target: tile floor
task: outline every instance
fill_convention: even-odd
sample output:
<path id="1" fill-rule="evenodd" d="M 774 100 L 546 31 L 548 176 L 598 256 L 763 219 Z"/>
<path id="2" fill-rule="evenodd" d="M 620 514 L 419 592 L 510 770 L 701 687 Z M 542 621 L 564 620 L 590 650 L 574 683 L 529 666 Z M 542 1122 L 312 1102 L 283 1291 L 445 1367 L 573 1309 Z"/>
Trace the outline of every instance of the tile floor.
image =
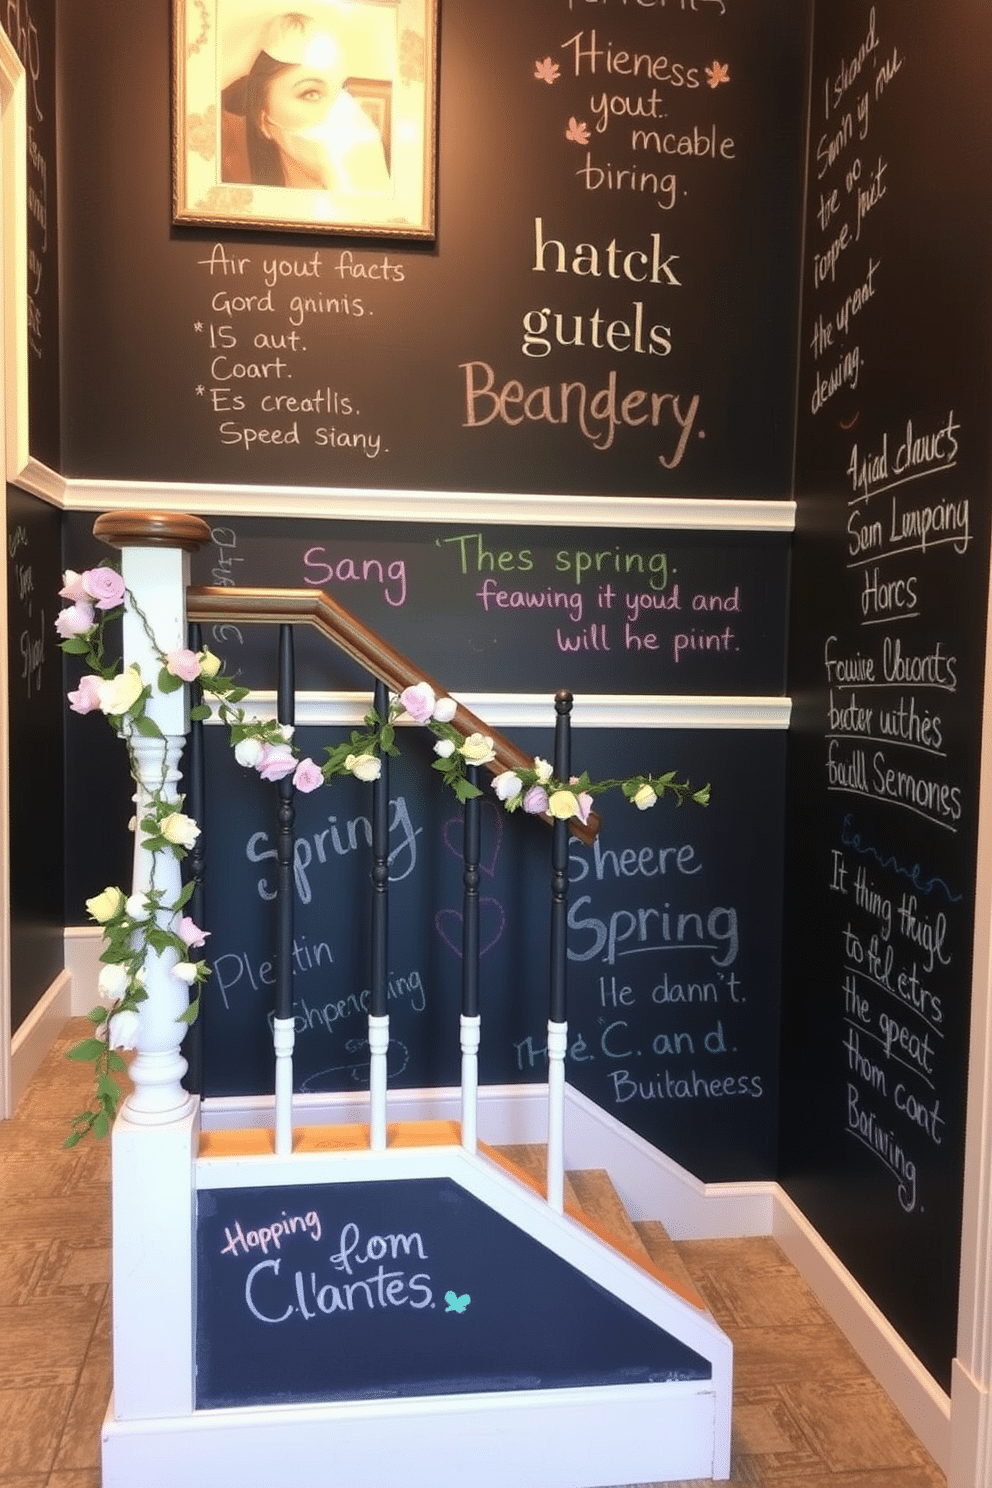
<path id="1" fill-rule="evenodd" d="M 100 1488 L 99 1430 L 111 1388 L 109 1293 L 110 1234 L 109 1145 L 88 1140 L 68 1152 L 60 1146 L 70 1118 L 88 1102 L 89 1072 L 61 1056 L 87 1029 L 79 1019 L 48 1056 L 12 1121 L 0 1124 L 0 1485 L 4 1488 Z M 735 1344 L 734 1488 L 945 1488 L 945 1479 L 771 1239 L 672 1243 L 658 1225 L 638 1225 L 635 1231 L 659 1264 L 672 1272 L 683 1267 Z M 574 1183 L 580 1201 L 629 1232 L 629 1221 L 595 1176 L 576 1175 Z"/>

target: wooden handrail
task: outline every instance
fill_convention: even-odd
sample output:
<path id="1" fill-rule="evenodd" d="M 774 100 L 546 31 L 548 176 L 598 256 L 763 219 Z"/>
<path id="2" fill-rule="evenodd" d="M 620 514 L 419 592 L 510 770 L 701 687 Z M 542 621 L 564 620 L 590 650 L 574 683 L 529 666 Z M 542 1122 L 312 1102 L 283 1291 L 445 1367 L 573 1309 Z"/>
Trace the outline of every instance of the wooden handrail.
<path id="1" fill-rule="evenodd" d="M 440 698 L 448 691 L 322 590 L 236 587 L 194 586 L 187 590 L 187 618 L 202 623 L 230 622 L 283 624 L 303 623 L 312 625 L 396 694 L 419 682 L 426 682 Z M 485 767 L 495 776 L 505 771 L 532 767 L 534 759 L 460 703 L 452 723 L 466 735 L 477 731 L 492 737 L 496 758 Z M 573 836 L 590 845 L 599 833 L 599 816 L 591 811 L 587 824 L 573 818 L 568 824 Z"/>

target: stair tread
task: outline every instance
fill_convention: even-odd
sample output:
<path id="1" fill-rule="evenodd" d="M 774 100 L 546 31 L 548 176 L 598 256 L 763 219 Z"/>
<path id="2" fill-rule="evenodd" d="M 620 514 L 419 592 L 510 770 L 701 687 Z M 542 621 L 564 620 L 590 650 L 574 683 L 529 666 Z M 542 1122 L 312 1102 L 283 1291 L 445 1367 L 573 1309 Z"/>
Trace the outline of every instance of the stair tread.
<path id="1" fill-rule="evenodd" d="M 692 1276 L 681 1256 L 676 1242 L 671 1239 L 664 1227 L 659 1221 L 635 1221 L 634 1227 L 653 1262 L 657 1267 L 693 1290 L 698 1292 L 698 1285 Z"/>
<path id="2" fill-rule="evenodd" d="M 565 1176 L 565 1211 L 604 1240 L 701 1310 L 707 1308 L 684 1264 L 675 1251 L 664 1248 L 662 1242 L 672 1245 L 661 1223 L 655 1221 L 649 1239 L 664 1259 L 659 1261 L 628 1213 L 606 1169 L 569 1170 Z M 546 1185 L 546 1150 L 543 1145 L 521 1144 L 490 1149 L 494 1157 L 517 1167 L 518 1173 L 543 1192 Z"/>

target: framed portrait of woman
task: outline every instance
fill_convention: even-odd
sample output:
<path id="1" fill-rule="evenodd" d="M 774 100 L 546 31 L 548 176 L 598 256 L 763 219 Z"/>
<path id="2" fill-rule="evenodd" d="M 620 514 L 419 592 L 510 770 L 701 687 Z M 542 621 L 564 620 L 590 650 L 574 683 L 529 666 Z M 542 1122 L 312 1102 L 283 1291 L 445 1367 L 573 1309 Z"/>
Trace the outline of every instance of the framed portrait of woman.
<path id="1" fill-rule="evenodd" d="M 435 236 L 437 0 L 287 0 L 302 8 L 287 11 L 277 0 L 173 0 L 173 216 L 175 223 L 425 239 Z"/>

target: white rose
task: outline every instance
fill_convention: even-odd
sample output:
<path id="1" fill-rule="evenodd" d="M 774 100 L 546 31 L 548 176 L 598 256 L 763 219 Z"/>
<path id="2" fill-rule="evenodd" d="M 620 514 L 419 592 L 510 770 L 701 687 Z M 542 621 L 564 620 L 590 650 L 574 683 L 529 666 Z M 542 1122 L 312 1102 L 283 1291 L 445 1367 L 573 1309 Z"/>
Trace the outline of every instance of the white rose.
<path id="1" fill-rule="evenodd" d="M 358 779 L 365 782 L 372 782 L 378 779 L 381 773 L 381 760 L 375 755 L 365 753 L 358 755 L 350 754 L 345 761 L 345 767 Z"/>
<path id="2" fill-rule="evenodd" d="M 126 1050 L 134 1048 L 140 1025 L 140 1018 L 138 1012 L 131 1010 L 125 1010 L 111 1016 L 107 1025 L 107 1041 L 111 1049 L 121 1048 Z"/>
<path id="3" fill-rule="evenodd" d="M 102 966 L 99 976 L 97 987 L 99 996 L 104 1000 L 111 1003 L 116 1003 L 126 990 L 128 979 L 127 969 L 121 964 L 111 964 Z"/>
<path id="4" fill-rule="evenodd" d="M 518 795 L 522 790 L 522 780 L 512 771 L 505 771 L 492 780 L 492 787 L 501 801 L 507 801 Z"/>
<path id="5" fill-rule="evenodd" d="M 545 784 L 552 778 L 553 772 L 553 766 L 547 761 L 540 757 L 534 757 L 534 768 L 538 784 Z"/>
<path id="6" fill-rule="evenodd" d="M 130 895 L 125 904 L 125 912 L 131 920 L 144 920 L 150 913 L 150 905 L 144 891 Z"/>
<path id="7" fill-rule="evenodd" d="M 238 742 L 234 748 L 235 760 L 242 766 L 248 768 L 254 768 L 263 751 L 264 746 L 262 742 L 253 738 L 245 738 Z"/>
<path id="8" fill-rule="evenodd" d="M 186 961 L 181 961 L 172 967 L 172 974 L 180 980 L 188 985 L 192 985 L 196 980 L 197 976 L 197 968 L 196 964 Z"/>
<path id="9" fill-rule="evenodd" d="M 443 723 L 451 722 L 456 714 L 458 705 L 452 697 L 443 697 L 437 700 L 433 710 L 433 717 L 435 721 Z"/>
<path id="10" fill-rule="evenodd" d="M 434 746 L 434 751 L 440 758 L 448 758 L 455 752 L 455 745 L 453 741 L 449 739 L 439 739 Z"/>

